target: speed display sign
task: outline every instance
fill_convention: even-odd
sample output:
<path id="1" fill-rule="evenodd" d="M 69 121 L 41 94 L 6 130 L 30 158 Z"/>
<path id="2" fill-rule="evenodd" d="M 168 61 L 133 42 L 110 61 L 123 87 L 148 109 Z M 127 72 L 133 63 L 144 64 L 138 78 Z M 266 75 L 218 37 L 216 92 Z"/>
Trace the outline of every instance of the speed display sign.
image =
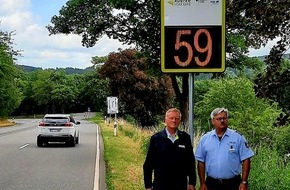
<path id="1" fill-rule="evenodd" d="M 225 68 L 225 0 L 161 0 L 161 68 L 163 72 L 171 73 L 192 72 L 223 72 Z"/>

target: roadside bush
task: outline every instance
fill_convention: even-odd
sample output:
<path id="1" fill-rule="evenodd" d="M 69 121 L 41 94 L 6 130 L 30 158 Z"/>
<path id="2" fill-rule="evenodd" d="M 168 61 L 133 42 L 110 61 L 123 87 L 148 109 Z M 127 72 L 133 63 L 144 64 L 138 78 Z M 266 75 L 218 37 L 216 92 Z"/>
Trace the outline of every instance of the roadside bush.
<path id="1" fill-rule="evenodd" d="M 285 155 L 290 153 L 290 142 L 289 144 L 290 136 L 290 127 L 289 125 L 287 126 L 279 127 L 275 130 L 274 135 L 274 140 L 275 144 L 274 144 L 278 151 L 279 155 L 284 157 Z"/>
<path id="2" fill-rule="evenodd" d="M 241 78 L 235 79 L 223 79 L 216 81 L 212 81 L 211 87 L 209 89 L 202 97 L 201 101 L 195 103 L 195 118 L 199 118 L 195 121 L 195 125 L 199 127 L 201 131 L 208 131 L 212 129 L 210 121 L 210 114 L 213 109 L 217 107 L 224 107 L 228 109 L 230 114 L 229 121 L 230 128 L 237 130 L 247 137 L 248 141 L 252 144 L 258 144 L 262 140 L 268 143 L 273 139 L 273 124 L 280 112 L 277 104 L 269 104 L 266 100 L 262 99 L 256 98 L 252 82 L 250 80 Z"/>
<path id="3" fill-rule="evenodd" d="M 285 164 L 283 160 L 279 155 L 276 149 L 271 148 L 266 146 L 258 146 L 255 151 L 255 155 L 252 159 L 251 166 L 251 170 L 249 178 L 249 189 L 256 190 L 285 190 L 289 189 L 290 183 L 290 179 L 289 175 L 290 171 L 290 164 Z"/>
<path id="4" fill-rule="evenodd" d="M 125 122 L 119 122 L 123 127 L 118 128 L 117 137 L 113 137 L 112 124 L 104 124 L 102 117 L 98 117 L 93 119 L 102 129 L 102 134 L 104 142 L 104 154 L 106 165 L 106 182 L 108 190 L 113 190 L 117 189 L 124 190 L 130 189 L 138 190 L 144 189 L 142 166 L 144 162 L 150 137 L 154 132 L 161 130 L 164 126 L 159 125 L 161 127 L 154 130 L 142 130 L 134 125 L 130 125 Z M 255 155 L 251 160 L 251 169 L 249 177 L 249 190 L 288 190 L 290 185 L 290 179 L 289 175 L 290 171 L 290 165 L 279 155 L 280 153 L 271 145 L 266 146 L 261 143 L 253 148 Z M 277 133 L 278 128 L 276 128 L 271 132 L 276 134 L 275 141 L 278 141 L 279 137 L 284 137 L 282 134 L 287 132 L 288 129 L 282 130 Z M 202 134 L 199 130 L 194 135 L 194 145 L 196 145 Z M 200 188 L 198 179 L 196 189 Z"/>
<path id="5" fill-rule="evenodd" d="M 208 92 L 211 87 L 211 86 L 216 85 L 214 84 L 218 81 L 210 80 L 198 80 L 194 82 L 194 102 L 198 102 L 202 100 L 205 93 L 206 94 Z"/>

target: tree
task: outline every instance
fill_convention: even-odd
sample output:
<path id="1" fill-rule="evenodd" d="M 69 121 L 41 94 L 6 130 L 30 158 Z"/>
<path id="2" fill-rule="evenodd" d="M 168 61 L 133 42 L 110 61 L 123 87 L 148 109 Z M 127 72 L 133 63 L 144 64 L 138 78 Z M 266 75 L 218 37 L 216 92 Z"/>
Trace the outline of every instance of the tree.
<path id="1" fill-rule="evenodd" d="M 66 75 L 64 70 L 58 70 L 51 75 L 50 80 L 53 84 L 53 89 L 51 92 L 51 101 L 55 107 L 53 107 L 53 112 L 57 111 L 63 113 L 67 113 L 75 106 L 76 100 L 79 94 L 79 91 L 74 80 L 74 79 L 73 75 Z"/>
<path id="2" fill-rule="evenodd" d="M 232 128 L 237 130 L 247 137 L 250 142 L 258 145 L 262 138 L 265 143 L 271 143 L 274 135 L 274 123 L 276 119 L 281 111 L 276 103 L 270 103 L 266 100 L 255 96 L 254 85 L 249 79 L 241 78 L 235 79 L 227 79 L 206 81 L 206 80 L 197 82 L 197 88 L 203 88 L 196 91 L 203 91 L 204 86 L 208 86 L 207 92 L 203 96 L 198 98 L 199 102 L 196 102 L 196 107 L 195 112 L 196 116 L 199 120 L 195 122 L 197 127 L 203 132 L 211 130 L 212 126 L 210 122 L 210 114 L 213 109 L 217 107 L 226 107 L 229 111 L 229 123 Z"/>
<path id="3" fill-rule="evenodd" d="M 41 112 L 38 110 L 41 110 L 36 101 L 33 97 L 34 93 L 32 86 L 32 83 L 37 80 L 36 73 L 37 72 L 26 73 L 23 71 L 20 72 L 20 77 L 18 83 L 19 88 L 22 94 L 23 98 L 18 108 L 14 110 L 14 111 L 10 114 L 19 116 L 20 115 L 32 115 Z"/>
<path id="4" fill-rule="evenodd" d="M 12 44 L 11 33 L 4 32 L 0 31 L 0 117 L 3 117 L 9 115 L 14 109 L 18 107 L 21 101 L 22 97 L 18 87 L 17 86 L 16 82 L 18 75 L 18 70 L 15 66 L 13 60 L 14 60 L 14 56 L 18 55 L 17 51 L 14 51 L 11 44 Z"/>
<path id="5" fill-rule="evenodd" d="M 289 82 L 290 75 L 290 71 L 289 60 L 282 60 L 281 53 L 279 59 L 270 61 L 268 58 L 268 64 L 264 73 L 259 74 L 255 80 L 255 90 L 258 97 L 267 98 L 273 101 L 276 101 L 283 110 L 283 114 L 281 113 L 277 120 L 276 125 L 284 125 L 290 123 L 290 107 L 289 103 L 290 99 L 290 80 Z M 267 56 L 270 57 L 271 55 Z"/>
<path id="6" fill-rule="evenodd" d="M 142 127 L 151 126 L 158 123 L 158 116 L 166 110 L 170 105 L 173 93 L 171 89 L 170 78 L 166 76 L 157 77 L 153 77 L 146 72 L 148 65 L 144 57 L 140 57 L 136 51 L 131 49 L 127 49 L 117 53 L 112 53 L 108 55 L 108 60 L 100 70 L 101 76 L 108 78 L 111 96 L 117 96 L 119 100 L 119 105 L 121 112 L 124 112 L 133 116 Z"/>
<path id="7" fill-rule="evenodd" d="M 290 13 L 289 6 L 289 2 L 285 1 L 267 0 L 268 1 L 254 0 L 249 1 L 237 0 L 233 0 L 231 1 L 227 1 L 227 22 L 228 32 L 232 34 L 237 34 L 243 36 L 247 47 L 249 46 L 258 48 L 262 45 L 266 45 L 268 41 L 280 37 L 280 41 L 284 44 L 285 47 L 289 46 L 290 41 L 289 36 Z"/>
<path id="8" fill-rule="evenodd" d="M 107 59 L 106 55 L 105 57 L 93 56 L 95 57 L 92 57 L 91 63 L 93 64 L 95 68 L 98 67 L 102 66 L 107 60 Z"/>
<path id="9" fill-rule="evenodd" d="M 160 13 L 160 0 L 154 0 L 150 1 L 130 0 L 123 1 L 117 0 L 70 0 L 60 11 L 60 16 L 52 16 L 52 24 L 47 26 L 50 34 L 64 33 L 67 34 L 72 33 L 82 35 L 82 41 L 83 45 L 89 47 L 94 46 L 101 36 L 105 34 L 112 38 L 117 39 L 126 44 L 135 44 L 137 49 L 145 55 L 148 59 L 149 69 L 154 70 L 154 74 L 160 74 L 160 28 L 161 24 Z M 226 31 L 227 35 L 226 52 L 228 53 L 226 66 L 242 70 L 246 67 L 254 68 L 257 67 L 247 60 L 244 55 L 250 47 L 258 48 L 274 38 L 279 37 L 283 48 L 290 44 L 289 39 L 290 30 L 289 24 L 290 20 L 289 16 L 289 3 L 285 1 L 267 0 L 269 1 L 253 0 L 249 1 L 239 0 L 227 0 Z M 188 99 L 188 74 L 178 75 L 184 83 L 177 87 L 177 75 L 171 74 L 172 84 L 179 101 L 182 105 L 180 107 L 183 114 L 187 115 Z M 214 77 L 224 76 L 220 73 L 215 73 Z M 275 59 L 273 56 L 269 58 Z"/>
<path id="10" fill-rule="evenodd" d="M 97 70 L 92 69 L 82 74 L 66 74 L 67 69 L 52 69 L 42 70 L 43 69 L 32 72 L 23 72 L 20 79 L 16 80 L 24 97 L 18 109 L 17 109 L 11 114 L 16 115 L 25 115 L 49 113 L 60 113 L 83 112 L 87 111 L 90 106 L 92 111 L 103 111 L 106 107 L 106 99 L 108 91 L 108 81 L 101 79 Z"/>
<path id="11" fill-rule="evenodd" d="M 244 36 L 247 46 L 260 47 L 260 45 L 265 45 L 268 41 L 277 38 L 278 40 L 277 44 L 273 46 L 265 61 L 266 65 L 265 72 L 258 75 L 255 81 L 255 90 L 258 97 L 268 98 L 278 102 L 284 111 L 288 112 L 286 117 L 290 118 L 289 112 L 290 110 L 285 101 L 289 101 L 288 95 L 289 93 L 289 70 L 282 71 L 281 69 L 283 61 L 283 56 L 290 47 L 290 5 L 288 1 L 237 1 L 237 4 L 231 3 L 229 8 L 228 14 L 233 22 L 228 22 L 231 28 L 237 29 L 237 34 Z M 286 116 L 284 116 L 279 119 L 283 119 Z M 239 15 L 235 13 L 239 11 Z"/>
<path id="12" fill-rule="evenodd" d="M 0 43 L 2 51 L 14 60 L 16 60 L 16 57 L 19 56 L 21 51 L 19 50 L 15 50 L 13 47 L 13 41 L 12 36 L 16 34 L 13 32 L 8 32 L 0 31 Z M 0 19 L 0 23 L 1 25 L 1 21 Z"/>
<path id="13" fill-rule="evenodd" d="M 34 100 L 38 103 L 39 106 L 43 106 L 45 113 L 53 113 L 60 112 L 62 113 L 69 112 L 73 106 L 74 107 L 79 92 L 73 77 L 66 75 L 64 70 L 58 70 L 56 71 L 51 69 L 49 70 L 40 70 L 36 72 L 36 80 L 32 82 L 32 89 L 34 93 L 33 96 Z"/>
<path id="14" fill-rule="evenodd" d="M 98 70 L 96 70 L 85 73 L 76 80 L 79 80 L 78 84 L 80 93 L 77 101 L 80 106 L 85 110 L 89 107 L 90 107 L 94 110 L 99 111 L 106 111 L 106 98 L 109 94 L 108 87 L 109 89 L 109 81 L 106 79 L 102 79 L 100 75 Z"/>

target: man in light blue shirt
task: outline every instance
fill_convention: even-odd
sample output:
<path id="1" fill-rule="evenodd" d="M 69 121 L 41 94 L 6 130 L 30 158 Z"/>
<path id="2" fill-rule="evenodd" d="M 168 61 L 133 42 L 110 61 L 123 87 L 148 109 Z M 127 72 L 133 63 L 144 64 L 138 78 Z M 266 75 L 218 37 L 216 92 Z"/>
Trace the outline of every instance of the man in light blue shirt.
<path id="1" fill-rule="evenodd" d="M 228 110 L 224 108 L 215 108 L 211 114 L 211 121 L 215 128 L 215 129 L 203 135 L 196 149 L 195 155 L 198 162 L 198 173 L 200 180 L 201 187 L 200 190 L 248 190 L 247 181 L 250 169 L 250 159 L 254 154 L 252 150 L 248 147 L 245 137 L 233 130 L 228 128 Z"/>

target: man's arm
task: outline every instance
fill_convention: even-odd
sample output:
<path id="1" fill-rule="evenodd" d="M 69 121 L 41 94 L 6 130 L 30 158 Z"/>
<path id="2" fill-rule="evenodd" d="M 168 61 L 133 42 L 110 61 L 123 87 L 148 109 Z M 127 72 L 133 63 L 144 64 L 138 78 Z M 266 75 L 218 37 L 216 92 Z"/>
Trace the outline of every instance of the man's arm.
<path id="1" fill-rule="evenodd" d="M 188 185 L 188 190 L 195 190 L 195 186 L 193 185 Z"/>
<path id="2" fill-rule="evenodd" d="M 192 145 L 191 140 L 189 134 L 187 140 L 186 144 L 187 142 L 186 148 L 187 146 L 187 158 L 188 164 L 187 169 L 188 169 L 187 173 L 189 178 L 189 185 L 191 185 L 191 186 L 187 188 L 190 190 L 194 188 L 196 184 L 196 167 L 195 156 L 194 154 Z"/>
<path id="3" fill-rule="evenodd" d="M 201 190 L 205 190 L 207 189 L 205 181 L 205 163 L 200 161 L 198 161 L 198 174 L 200 181 L 200 188 Z"/>
<path id="4" fill-rule="evenodd" d="M 149 143 L 149 146 L 145 161 L 143 165 L 144 184 L 146 189 L 151 190 L 152 188 L 152 182 L 153 166 L 154 152 L 152 136 Z"/>
<path id="5" fill-rule="evenodd" d="M 242 162 L 242 181 L 247 181 L 248 179 L 249 174 L 250 170 L 250 158 L 247 159 Z"/>
<path id="6" fill-rule="evenodd" d="M 242 162 L 242 183 L 240 185 L 240 189 L 243 190 L 247 190 L 248 185 L 247 185 L 249 173 L 250 171 L 250 158 L 247 159 Z"/>

